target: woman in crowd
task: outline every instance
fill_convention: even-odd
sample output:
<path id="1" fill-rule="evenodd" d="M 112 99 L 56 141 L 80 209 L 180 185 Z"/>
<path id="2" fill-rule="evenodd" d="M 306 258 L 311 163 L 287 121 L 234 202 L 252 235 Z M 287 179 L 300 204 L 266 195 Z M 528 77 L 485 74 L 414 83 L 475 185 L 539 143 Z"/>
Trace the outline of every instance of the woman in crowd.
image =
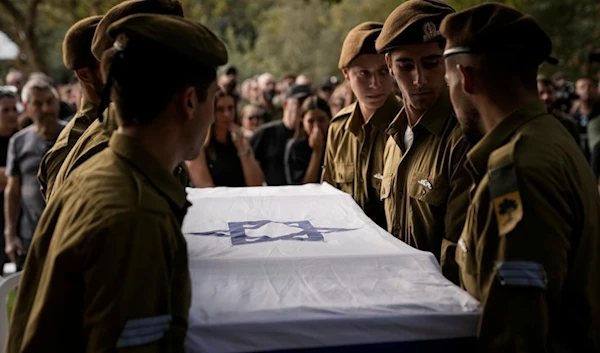
<path id="1" fill-rule="evenodd" d="M 263 124 L 264 120 L 264 112 L 262 112 L 261 108 L 256 105 L 252 104 L 247 104 L 242 108 L 241 113 L 241 122 L 243 134 L 248 140 L 258 127 Z"/>
<path id="2" fill-rule="evenodd" d="M 263 184 L 264 178 L 260 167 L 247 140 L 243 135 L 241 128 L 235 124 L 236 111 L 235 104 L 235 98 L 229 93 L 221 89 L 217 93 L 215 97 L 215 120 L 209 131 L 206 142 L 198 158 L 187 163 L 190 176 L 193 186 L 202 188 L 207 187 L 225 186 L 230 187 L 259 186 Z"/>
<path id="3" fill-rule="evenodd" d="M 297 184 L 317 183 L 320 179 L 322 166 L 324 159 L 325 143 L 331 115 L 330 107 L 327 102 L 317 96 L 311 96 L 306 99 L 302 105 L 301 110 L 301 119 L 297 120 L 294 137 L 288 142 L 285 153 L 284 162 L 287 182 L 292 185 Z"/>

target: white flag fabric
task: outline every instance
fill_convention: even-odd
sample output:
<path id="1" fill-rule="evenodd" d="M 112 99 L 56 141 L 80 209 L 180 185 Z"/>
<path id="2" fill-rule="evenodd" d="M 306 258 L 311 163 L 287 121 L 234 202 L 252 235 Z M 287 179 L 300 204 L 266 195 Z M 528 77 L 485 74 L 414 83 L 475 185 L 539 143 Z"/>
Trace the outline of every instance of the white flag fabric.
<path id="1" fill-rule="evenodd" d="M 302 186 L 235 188 L 188 189 L 188 199 L 192 204 L 184 221 L 183 230 L 188 243 L 192 296 L 186 349 L 190 353 L 203 352 L 222 353 L 271 352 L 322 347 L 324 352 L 347 351 L 357 347 L 362 351 L 456 351 L 466 344 L 471 344 L 476 332 L 480 309 L 479 302 L 444 278 L 434 255 L 411 248 L 387 233 L 368 218 L 350 196 L 325 183 Z"/>

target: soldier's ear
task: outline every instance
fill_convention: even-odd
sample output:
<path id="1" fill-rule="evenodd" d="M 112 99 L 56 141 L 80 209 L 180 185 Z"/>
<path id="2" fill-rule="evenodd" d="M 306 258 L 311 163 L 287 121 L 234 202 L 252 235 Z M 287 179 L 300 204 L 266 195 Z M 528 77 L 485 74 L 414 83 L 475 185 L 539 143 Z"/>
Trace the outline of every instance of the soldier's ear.
<path id="1" fill-rule="evenodd" d="M 345 79 L 348 80 L 349 80 L 349 69 L 347 68 L 343 68 L 342 71 L 343 74 Z"/>
<path id="2" fill-rule="evenodd" d="M 184 120 L 191 120 L 194 118 L 194 114 L 200 103 L 196 93 L 196 89 L 192 86 L 188 86 L 184 88 L 179 96 L 180 105 L 184 114 Z"/>
<path id="3" fill-rule="evenodd" d="M 389 72 L 390 76 L 394 76 L 393 68 L 392 63 L 391 57 L 390 57 L 389 53 L 386 53 L 385 55 L 385 59 Z"/>
<path id="4" fill-rule="evenodd" d="M 475 90 L 475 75 L 474 71 L 472 67 L 465 66 L 458 64 L 456 66 L 457 73 L 458 72 L 461 83 L 461 87 L 464 92 L 468 94 L 473 94 Z"/>

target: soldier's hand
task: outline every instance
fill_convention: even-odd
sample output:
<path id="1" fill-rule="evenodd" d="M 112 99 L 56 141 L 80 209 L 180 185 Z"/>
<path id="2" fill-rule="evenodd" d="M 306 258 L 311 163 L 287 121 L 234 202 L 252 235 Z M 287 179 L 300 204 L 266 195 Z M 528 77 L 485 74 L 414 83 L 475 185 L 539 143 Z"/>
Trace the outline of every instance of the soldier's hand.
<path id="1" fill-rule="evenodd" d="M 5 251 L 7 255 L 12 262 L 16 264 L 18 263 L 18 255 L 26 253 L 25 249 L 19 237 L 15 235 L 6 235 L 5 240 L 6 244 L 5 247 Z"/>

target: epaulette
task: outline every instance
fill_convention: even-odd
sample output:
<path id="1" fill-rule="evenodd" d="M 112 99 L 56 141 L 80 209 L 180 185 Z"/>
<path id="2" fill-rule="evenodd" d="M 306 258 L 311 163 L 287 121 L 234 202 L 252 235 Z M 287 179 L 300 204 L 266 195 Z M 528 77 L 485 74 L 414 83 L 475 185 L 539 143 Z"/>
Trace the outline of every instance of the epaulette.
<path id="1" fill-rule="evenodd" d="M 342 109 L 335 115 L 331 121 L 332 122 L 339 119 L 343 117 L 346 117 L 351 114 L 354 110 L 356 106 L 356 102 L 353 103 L 347 106 Z"/>
<path id="2" fill-rule="evenodd" d="M 515 163 L 515 149 L 521 135 L 518 134 L 513 137 L 509 143 L 493 151 L 490 155 L 488 162 L 489 191 L 497 221 L 499 236 L 504 236 L 513 230 L 523 217 L 523 208 L 518 185 L 517 172 L 517 167 Z"/>

